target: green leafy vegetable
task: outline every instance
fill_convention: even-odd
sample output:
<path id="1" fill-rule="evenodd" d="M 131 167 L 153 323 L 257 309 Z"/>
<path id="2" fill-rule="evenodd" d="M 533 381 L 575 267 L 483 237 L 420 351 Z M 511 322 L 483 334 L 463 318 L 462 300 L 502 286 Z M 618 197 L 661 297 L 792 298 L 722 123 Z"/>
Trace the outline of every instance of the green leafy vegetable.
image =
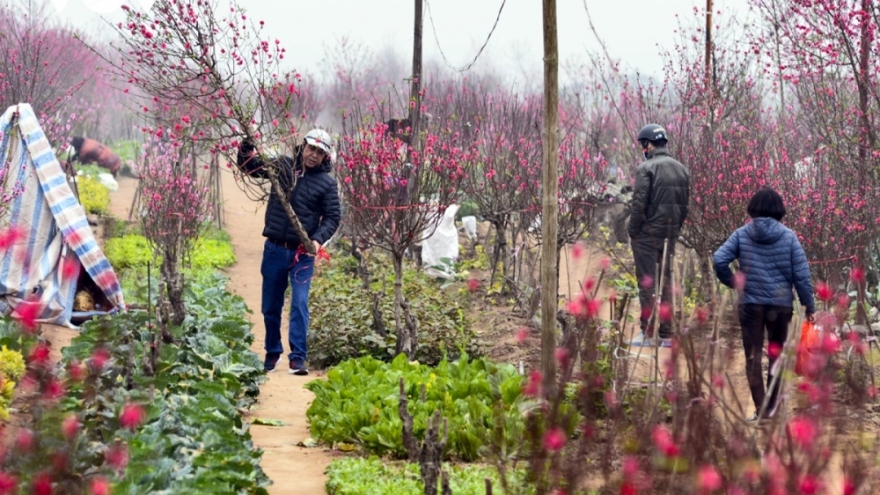
<path id="1" fill-rule="evenodd" d="M 326 488 L 329 495 L 424 495 L 424 487 L 421 481 L 417 464 L 384 461 L 374 457 L 368 459 L 358 458 L 347 458 L 335 460 L 328 466 Z M 442 468 L 450 473 L 450 488 L 455 495 L 486 495 L 485 479 L 489 478 L 499 494 L 501 486 L 496 468 L 477 465 L 446 465 Z M 508 481 L 515 486 L 526 487 L 524 471 L 518 470 Z M 533 489 L 517 493 L 532 494 Z"/>
<path id="2" fill-rule="evenodd" d="M 504 421 L 507 432 L 521 432 L 523 428 L 522 409 L 529 406 L 521 391 L 523 380 L 511 365 L 494 364 L 482 359 L 470 360 L 465 354 L 456 362 L 441 361 L 437 368 L 407 361 L 406 355 L 400 355 L 389 364 L 367 357 L 346 361 L 328 372 L 327 379 L 309 382 L 306 387 L 317 395 L 307 412 L 313 436 L 326 443 L 349 442 L 362 444 L 368 452 L 403 456 L 405 451 L 402 441 L 402 423 L 398 415 L 399 379 L 404 377 L 410 412 L 414 417 L 414 433 L 419 440 L 424 437 L 429 416 L 437 409 L 449 422 L 449 434 L 445 456 L 471 461 L 481 458 L 481 451 L 489 442 L 494 421 Z M 424 386 L 424 400 L 420 399 Z"/>

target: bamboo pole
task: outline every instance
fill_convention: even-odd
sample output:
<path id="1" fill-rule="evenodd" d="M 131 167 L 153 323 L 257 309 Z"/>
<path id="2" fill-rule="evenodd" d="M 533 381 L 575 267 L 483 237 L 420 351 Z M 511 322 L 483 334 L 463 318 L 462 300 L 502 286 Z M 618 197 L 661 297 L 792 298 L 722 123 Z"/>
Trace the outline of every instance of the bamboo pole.
<path id="1" fill-rule="evenodd" d="M 555 380 L 556 317 L 558 301 L 557 242 L 558 228 L 558 172 L 557 167 L 558 145 L 557 128 L 558 122 L 558 60 L 556 0 L 543 0 L 544 87 L 544 104 L 542 146 L 542 219 L 541 302 L 542 352 L 542 367 L 544 375 L 544 389 L 547 397 L 552 393 Z"/>

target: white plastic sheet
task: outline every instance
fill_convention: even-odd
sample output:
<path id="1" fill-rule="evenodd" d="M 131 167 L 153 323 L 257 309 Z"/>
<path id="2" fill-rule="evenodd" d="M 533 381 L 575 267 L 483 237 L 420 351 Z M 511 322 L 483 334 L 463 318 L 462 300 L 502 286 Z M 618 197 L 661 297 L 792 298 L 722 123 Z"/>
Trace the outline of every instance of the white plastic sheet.
<path id="1" fill-rule="evenodd" d="M 459 255 L 458 231 L 455 225 L 455 216 L 460 206 L 454 204 L 447 207 L 440 223 L 431 236 L 422 242 L 422 262 L 426 272 L 432 276 L 447 279 L 454 279 L 454 261 Z"/>
<path id="2" fill-rule="evenodd" d="M 466 216 L 462 218 L 462 224 L 465 232 L 469 240 L 475 240 L 477 237 L 477 220 L 475 216 Z"/>

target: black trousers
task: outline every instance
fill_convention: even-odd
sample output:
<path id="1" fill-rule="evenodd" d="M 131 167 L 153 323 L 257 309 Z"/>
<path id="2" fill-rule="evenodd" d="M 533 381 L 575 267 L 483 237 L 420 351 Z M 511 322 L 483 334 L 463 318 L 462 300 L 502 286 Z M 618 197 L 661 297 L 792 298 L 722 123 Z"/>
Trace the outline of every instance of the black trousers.
<path id="1" fill-rule="evenodd" d="M 759 411 L 765 397 L 765 386 L 762 376 L 762 360 L 765 328 L 767 333 L 770 345 L 777 344 L 780 352 L 787 338 L 789 324 L 792 318 L 793 312 L 792 307 L 754 304 L 741 304 L 738 309 L 746 361 L 746 373 L 753 401 Z M 770 391 L 771 396 L 768 405 L 767 412 L 771 411 L 775 408 L 781 382 L 777 382 L 776 386 Z M 770 354 L 766 385 L 769 389 L 773 378 L 773 366 L 778 356 Z"/>
<path id="2" fill-rule="evenodd" d="M 647 335 L 652 335 L 653 327 L 653 322 L 650 317 L 655 298 L 655 288 L 660 281 L 655 279 L 658 275 L 657 270 L 659 261 L 663 258 L 664 244 L 667 239 L 650 236 L 638 236 L 631 238 L 631 245 L 635 264 L 637 281 L 639 285 L 640 319 L 641 330 Z M 666 250 L 666 259 L 663 265 L 663 279 L 664 285 L 661 296 L 661 302 L 671 302 L 672 290 L 672 264 L 675 251 L 676 238 L 669 238 Z M 659 327 L 659 338 L 671 338 L 671 323 L 661 321 Z M 647 280 L 651 284 L 646 284 Z M 654 311 L 654 316 L 658 312 Z"/>

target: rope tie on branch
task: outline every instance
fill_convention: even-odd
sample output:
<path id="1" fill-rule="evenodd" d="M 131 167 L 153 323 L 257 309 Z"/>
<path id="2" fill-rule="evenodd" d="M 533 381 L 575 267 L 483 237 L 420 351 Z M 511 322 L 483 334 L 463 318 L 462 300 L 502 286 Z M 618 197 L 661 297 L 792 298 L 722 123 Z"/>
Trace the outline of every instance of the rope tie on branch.
<path id="1" fill-rule="evenodd" d="M 414 203 L 416 204 L 393 206 L 363 206 L 351 207 L 355 209 L 376 210 L 382 211 L 383 210 L 389 211 L 393 210 L 404 211 L 414 209 L 421 209 L 425 208 L 432 209 L 440 209 L 441 205 L 435 205 L 424 203 Z M 441 207 L 445 210 L 450 205 L 444 205 Z"/>
<path id="2" fill-rule="evenodd" d="M 329 264 L 331 256 L 327 250 L 322 246 L 314 256 L 315 258 L 315 269 L 320 270 L 321 261 L 325 261 Z M 312 256 L 304 247 L 303 245 L 300 245 L 295 252 L 294 259 L 290 266 L 293 267 L 298 263 L 302 255 Z M 297 275 L 298 270 L 294 274 L 294 280 L 298 280 Z"/>
<path id="3" fill-rule="evenodd" d="M 856 261 L 858 258 L 854 255 L 844 257 L 835 259 L 823 260 L 818 260 L 808 261 L 808 264 L 813 265 L 829 264 L 844 261 Z"/>

